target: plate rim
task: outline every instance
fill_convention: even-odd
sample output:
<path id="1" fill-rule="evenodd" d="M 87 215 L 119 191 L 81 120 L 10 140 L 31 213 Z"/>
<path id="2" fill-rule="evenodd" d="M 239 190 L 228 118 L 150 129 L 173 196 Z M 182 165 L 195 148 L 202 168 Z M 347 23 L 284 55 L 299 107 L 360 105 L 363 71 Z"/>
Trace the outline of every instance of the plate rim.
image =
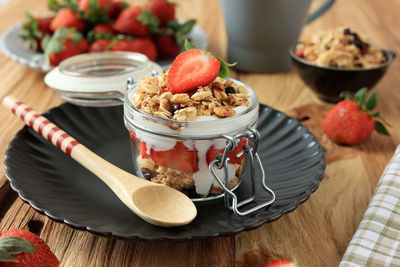
<path id="1" fill-rule="evenodd" d="M 318 174 L 305 190 L 300 193 L 301 197 L 292 200 L 291 205 L 288 204 L 288 208 L 280 210 L 280 212 L 273 217 L 269 217 L 261 219 L 254 223 L 244 226 L 242 225 L 234 229 L 225 232 L 219 231 L 215 231 L 212 233 L 205 236 L 201 234 L 189 234 L 173 236 L 174 235 L 162 235 L 154 237 L 144 236 L 139 233 L 125 234 L 115 231 L 105 231 L 89 225 L 77 223 L 65 217 L 55 215 L 49 210 L 36 205 L 35 200 L 25 197 L 23 190 L 16 185 L 16 179 L 9 176 L 7 163 L 10 157 L 8 155 L 12 148 L 12 144 L 21 138 L 18 135 L 23 132 L 31 130 L 27 125 L 23 126 L 14 136 L 9 142 L 5 154 L 5 159 L 3 163 L 5 171 L 5 175 L 10 184 L 11 188 L 16 191 L 19 197 L 37 211 L 58 222 L 60 222 L 79 230 L 85 230 L 89 232 L 103 236 L 112 236 L 118 238 L 133 240 L 156 241 L 177 241 L 202 240 L 234 235 L 243 231 L 249 231 L 257 228 L 266 223 L 270 223 L 279 219 L 284 215 L 293 211 L 310 198 L 311 194 L 317 190 L 324 176 L 326 165 L 326 155 L 325 150 L 321 144 L 319 143 L 314 134 L 309 131 L 307 127 L 302 124 L 297 120 L 281 111 L 275 109 L 268 105 L 260 104 L 260 108 L 263 107 L 291 119 L 295 120 L 298 123 L 296 127 L 300 126 L 306 130 L 305 134 L 309 134 L 311 137 L 310 143 L 315 141 L 318 145 L 319 165 Z M 60 105 L 52 108 L 43 113 L 44 116 L 59 109 L 65 105 L 72 105 L 74 104 L 64 103 Z"/>

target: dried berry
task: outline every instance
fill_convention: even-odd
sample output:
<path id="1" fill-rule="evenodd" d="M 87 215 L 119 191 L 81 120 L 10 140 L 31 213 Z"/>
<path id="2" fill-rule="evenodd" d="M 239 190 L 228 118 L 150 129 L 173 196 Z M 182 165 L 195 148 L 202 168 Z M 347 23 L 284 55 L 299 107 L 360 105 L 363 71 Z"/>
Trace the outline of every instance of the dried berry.
<path id="1" fill-rule="evenodd" d="M 347 35 L 351 35 L 354 37 L 352 42 L 360 51 L 362 55 L 365 55 L 368 51 L 370 45 L 367 43 L 362 41 L 358 35 L 357 33 L 352 33 L 347 27 L 344 31 L 344 34 Z"/>
<path id="2" fill-rule="evenodd" d="M 177 110 L 179 110 L 181 108 L 180 104 L 172 104 L 169 109 L 169 110 L 172 115 L 173 116 Z"/>
<path id="3" fill-rule="evenodd" d="M 150 169 L 146 168 L 142 168 L 141 171 L 144 179 L 149 180 L 153 177 L 153 173 Z"/>
<path id="4" fill-rule="evenodd" d="M 227 87 L 225 88 L 225 92 L 227 95 L 231 94 L 235 94 L 235 90 L 234 89 L 232 86 Z"/>

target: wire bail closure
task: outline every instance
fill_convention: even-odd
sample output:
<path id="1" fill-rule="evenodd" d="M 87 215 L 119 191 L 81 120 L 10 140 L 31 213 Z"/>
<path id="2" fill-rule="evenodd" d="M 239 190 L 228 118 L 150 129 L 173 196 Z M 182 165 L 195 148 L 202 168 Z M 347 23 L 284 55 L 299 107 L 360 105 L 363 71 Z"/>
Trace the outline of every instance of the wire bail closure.
<path id="1" fill-rule="evenodd" d="M 238 134 L 233 136 L 225 135 L 221 136 L 226 139 L 226 145 L 223 154 L 217 154 L 209 164 L 209 168 L 214 177 L 223 190 L 224 192 L 224 199 L 225 207 L 232 211 L 239 216 L 245 216 L 268 206 L 274 202 L 276 198 L 275 194 L 266 184 L 266 175 L 259 156 L 257 152 L 258 143 L 260 136 L 259 132 L 256 129 L 249 127 L 247 132 Z M 252 185 L 252 192 L 250 197 L 239 202 L 237 197 L 233 190 L 228 188 L 228 165 L 229 161 L 228 154 L 229 150 L 236 150 L 240 141 L 240 138 L 246 138 L 250 140 L 250 145 L 245 144 L 242 151 L 241 151 L 235 156 L 238 158 L 246 154 L 249 162 L 250 174 Z M 260 174 L 260 181 L 262 185 L 262 189 L 269 193 L 271 197 L 269 200 L 248 209 L 240 211 L 239 208 L 249 205 L 256 200 L 256 185 L 255 172 L 257 166 Z M 224 180 L 220 178 L 214 168 L 220 169 L 224 169 Z"/>

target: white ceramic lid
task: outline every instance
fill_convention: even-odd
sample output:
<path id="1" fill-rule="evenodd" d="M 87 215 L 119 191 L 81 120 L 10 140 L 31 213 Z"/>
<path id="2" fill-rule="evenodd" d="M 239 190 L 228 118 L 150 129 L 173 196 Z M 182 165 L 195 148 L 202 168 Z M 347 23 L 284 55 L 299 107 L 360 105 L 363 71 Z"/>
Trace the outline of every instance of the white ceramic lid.
<path id="1" fill-rule="evenodd" d="M 76 104 L 94 106 L 102 106 L 122 104 L 126 90 L 126 83 L 128 78 L 132 78 L 134 81 L 138 81 L 144 76 L 148 76 L 155 75 L 162 72 L 162 68 L 157 64 L 149 60 L 145 55 L 139 53 L 116 51 L 110 52 L 90 53 L 78 55 L 64 60 L 60 65 L 49 72 L 45 77 L 45 83 L 57 91 L 61 97 Z"/>

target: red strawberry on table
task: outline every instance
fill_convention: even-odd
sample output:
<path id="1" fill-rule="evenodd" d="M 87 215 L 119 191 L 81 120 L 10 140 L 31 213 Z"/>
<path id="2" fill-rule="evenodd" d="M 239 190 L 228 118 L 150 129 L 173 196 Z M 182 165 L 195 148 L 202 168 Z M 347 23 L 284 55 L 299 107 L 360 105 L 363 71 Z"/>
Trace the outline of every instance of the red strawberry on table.
<path id="1" fill-rule="evenodd" d="M 206 54 L 204 51 L 195 49 L 190 49 L 178 55 L 172 64 L 167 77 L 167 85 L 169 90 L 174 94 L 187 92 L 197 88 L 200 86 L 205 86 L 211 83 L 218 76 L 220 67 L 220 62 L 213 56 Z"/>
<path id="2" fill-rule="evenodd" d="M 88 48 L 88 43 L 81 33 L 77 32 L 72 27 L 71 29 L 61 28 L 55 32 L 52 36 L 43 40 L 44 54 L 46 61 L 52 66 L 56 66 L 63 60 L 72 56 L 87 52 L 89 47 Z"/>
<path id="3" fill-rule="evenodd" d="M 55 32 L 57 29 L 64 28 L 74 28 L 78 31 L 83 31 L 84 27 L 85 27 L 84 20 L 78 17 L 78 13 L 69 8 L 61 8 L 63 9 L 59 10 L 54 18 L 51 23 L 50 26 L 51 31 Z"/>
<path id="4" fill-rule="evenodd" d="M 287 260 L 277 260 L 270 262 L 263 265 L 263 267 L 294 267 L 298 266 L 295 262 Z"/>
<path id="5" fill-rule="evenodd" d="M 379 133 L 389 135 L 389 134 L 384 125 L 379 120 L 374 120 L 374 118 L 380 118 L 385 123 L 379 112 L 371 112 L 377 107 L 377 96 L 375 92 L 365 101 L 367 89 L 363 88 L 353 96 L 347 96 L 348 99 L 341 101 L 327 114 L 322 123 L 322 128 L 325 134 L 331 139 L 337 143 L 351 145 L 359 143 L 370 136 L 374 129 Z"/>
<path id="6" fill-rule="evenodd" d="M 175 18 L 175 5 L 165 0 L 148 0 L 145 5 L 145 8 L 153 13 L 158 19 L 160 23 L 161 24 L 165 24 L 167 21 L 176 19 Z"/>
<path id="7" fill-rule="evenodd" d="M 141 22 L 138 18 L 142 13 L 142 9 L 138 6 L 133 6 L 127 8 L 122 11 L 114 23 L 113 28 L 115 31 L 120 33 L 125 34 L 136 36 L 146 36 L 150 34 L 150 31 L 148 26 Z"/>
<path id="8" fill-rule="evenodd" d="M 3 267 L 34 267 L 39 266 L 48 267 L 59 266 L 59 262 L 55 255 L 51 251 L 45 242 L 38 236 L 28 231 L 20 229 L 12 229 L 4 232 L 0 235 L 0 265 Z"/>
<path id="9" fill-rule="evenodd" d="M 49 17 L 50 18 L 34 18 L 31 14 L 27 13 L 27 22 L 24 22 L 22 32 L 20 36 L 25 40 L 25 46 L 35 51 L 42 51 L 41 46 L 41 42 L 43 38 L 46 34 L 50 34 L 50 24 L 53 18 Z"/>

